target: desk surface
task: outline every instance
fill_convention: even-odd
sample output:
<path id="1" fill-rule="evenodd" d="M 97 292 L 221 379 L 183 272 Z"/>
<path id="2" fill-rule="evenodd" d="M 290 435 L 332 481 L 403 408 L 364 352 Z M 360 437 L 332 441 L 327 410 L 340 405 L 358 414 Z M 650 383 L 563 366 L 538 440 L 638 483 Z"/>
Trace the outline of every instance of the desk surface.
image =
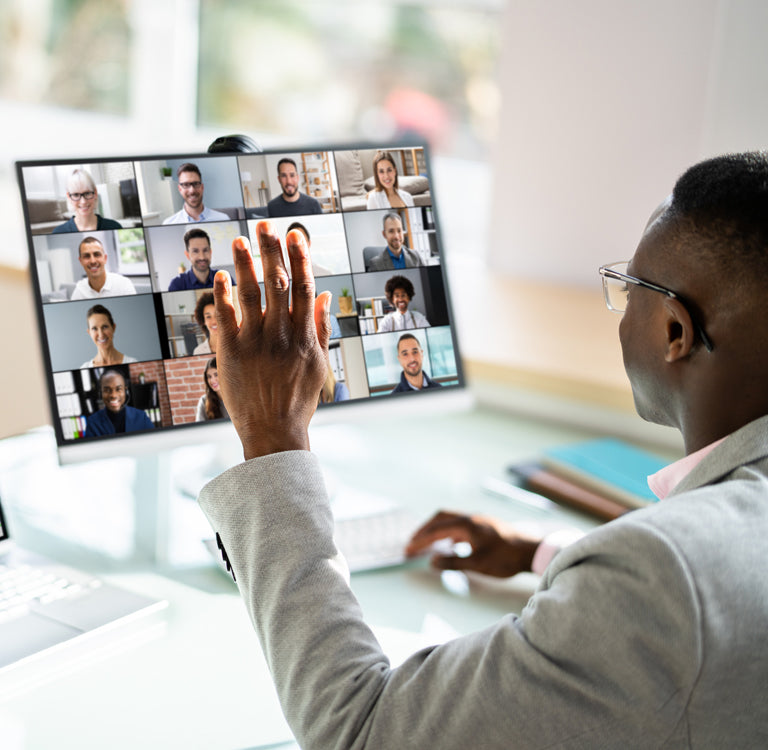
<path id="1" fill-rule="evenodd" d="M 0 699 L 0 738 L 22 732 L 26 738 L 19 748 L 77 747 L 82 748 L 249 748 L 286 738 L 279 721 L 264 720 L 276 710 L 274 693 L 256 639 L 233 584 L 211 563 L 198 540 L 210 530 L 189 493 L 189 472 L 183 469 L 186 493 L 173 491 L 170 520 L 172 531 L 194 545 L 195 555 L 169 565 L 142 567 L 126 558 L 103 566 L 103 555 L 91 559 L 81 551 L 65 562 L 80 562 L 127 586 L 169 600 L 164 630 L 143 641 L 128 642 L 103 658 L 71 664 L 71 672 L 53 677 L 41 671 L 39 684 L 13 695 L 13 685 L 0 684 L 7 697 Z M 463 413 L 375 420 L 353 425 L 318 427 L 312 434 L 313 447 L 328 473 L 329 482 L 397 499 L 425 518 L 440 507 L 487 513 L 545 530 L 566 525 L 588 528 L 595 524 L 590 518 L 565 510 L 547 514 L 488 495 L 480 487 L 487 476 L 502 477 L 506 463 L 535 457 L 544 446 L 590 436 L 577 430 L 521 419 L 483 409 Z M 353 576 L 352 583 L 369 623 L 378 628 L 392 628 L 418 633 L 429 615 L 460 634 L 489 625 L 508 612 L 520 611 L 536 582 L 532 574 L 501 582 L 458 574 L 446 578 L 420 563 Z M 38 486 L 41 461 L 34 462 L 36 476 L 27 485 L 18 477 L 33 466 L 3 473 L 3 492 L 26 545 L 51 554 L 40 541 L 51 538 L 49 532 L 37 535 L 33 527 L 45 512 L 29 498 Z M 78 467 L 47 467 L 59 487 L 80 486 L 102 461 Z M 71 510 L 88 514 L 82 504 Z"/>

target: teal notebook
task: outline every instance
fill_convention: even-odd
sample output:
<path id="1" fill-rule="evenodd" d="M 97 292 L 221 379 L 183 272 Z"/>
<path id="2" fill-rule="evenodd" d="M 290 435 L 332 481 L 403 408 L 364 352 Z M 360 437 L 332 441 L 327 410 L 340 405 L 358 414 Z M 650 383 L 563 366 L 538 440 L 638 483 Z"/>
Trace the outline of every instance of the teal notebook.
<path id="1" fill-rule="evenodd" d="M 669 462 L 656 455 L 614 438 L 603 438 L 554 447 L 545 451 L 541 462 L 551 471 L 633 508 L 642 507 L 658 500 L 647 485 L 647 477 L 663 468 Z"/>

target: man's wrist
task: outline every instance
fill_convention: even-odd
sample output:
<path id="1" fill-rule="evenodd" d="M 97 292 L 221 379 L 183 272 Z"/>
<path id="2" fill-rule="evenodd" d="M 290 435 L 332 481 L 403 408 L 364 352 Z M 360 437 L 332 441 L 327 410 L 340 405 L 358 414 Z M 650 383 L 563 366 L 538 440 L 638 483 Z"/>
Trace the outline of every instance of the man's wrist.
<path id="1" fill-rule="evenodd" d="M 244 459 L 248 460 L 265 456 L 277 453 L 299 450 L 309 451 L 310 447 L 308 435 L 297 436 L 282 435 L 271 439 L 262 437 L 247 439 L 241 437 Z"/>

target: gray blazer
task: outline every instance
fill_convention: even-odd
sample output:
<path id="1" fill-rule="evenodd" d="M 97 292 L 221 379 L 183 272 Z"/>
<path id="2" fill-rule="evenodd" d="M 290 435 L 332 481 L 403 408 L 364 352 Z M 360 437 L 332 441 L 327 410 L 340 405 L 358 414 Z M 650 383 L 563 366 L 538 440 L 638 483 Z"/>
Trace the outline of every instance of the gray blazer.
<path id="1" fill-rule="evenodd" d="M 370 271 L 390 270 L 394 268 L 392 261 L 388 253 L 387 248 L 385 248 L 382 253 L 372 258 L 370 262 Z M 404 245 L 401 250 L 405 254 L 406 262 L 406 267 L 417 267 L 423 265 L 422 260 L 418 253 Z"/>
<path id="2" fill-rule="evenodd" d="M 556 556 L 520 617 L 510 614 L 489 629 L 419 652 L 393 671 L 363 619 L 332 540 L 333 523 L 318 463 L 312 453 L 296 451 L 254 459 L 228 471 L 204 487 L 199 502 L 226 547 L 245 603 L 265 651 L 287 719 L 303 748 L 437 748 L 441 750 L 501 748 L 621 748 L 768 748 L 768 566 L 765 553 L 768 530 L 768 416 L 739 430 L 714 449 L 665 501 L 602 526 Z"/>

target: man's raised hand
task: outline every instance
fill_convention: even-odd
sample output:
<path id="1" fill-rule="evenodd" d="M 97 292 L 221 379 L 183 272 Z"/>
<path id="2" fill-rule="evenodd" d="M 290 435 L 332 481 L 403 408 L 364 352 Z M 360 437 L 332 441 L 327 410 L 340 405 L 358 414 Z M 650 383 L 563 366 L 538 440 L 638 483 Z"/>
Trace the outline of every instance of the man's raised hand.
<path id="1" fill-rule="evenodd" d="M 227 271 L 218 271 L 214 280 L 214 295 L 219 332 L 216 356 L 224 402 L 242 443 L 246 459 L 294 449 L 309 449 L 308 426 L 317 404 L 319 394 L 327 373 L 330 330 L 330 292 L 325 292 L 315 299 L 315 287 L 308 247 L 303 233 L 296 230 L 289 233 L 286 241 L 291 269 L 292 282 L 284 265 L 280 242 L 271 223 L 267 221 L 258 223 L 256 230 L 264 272 L 265 306 L 262 310 L 262 295 L 257 281 L 249 243 L 246 237 L 235 238 L 233 250 L 240 316 L 235 307 L 231 282 Z"/>

